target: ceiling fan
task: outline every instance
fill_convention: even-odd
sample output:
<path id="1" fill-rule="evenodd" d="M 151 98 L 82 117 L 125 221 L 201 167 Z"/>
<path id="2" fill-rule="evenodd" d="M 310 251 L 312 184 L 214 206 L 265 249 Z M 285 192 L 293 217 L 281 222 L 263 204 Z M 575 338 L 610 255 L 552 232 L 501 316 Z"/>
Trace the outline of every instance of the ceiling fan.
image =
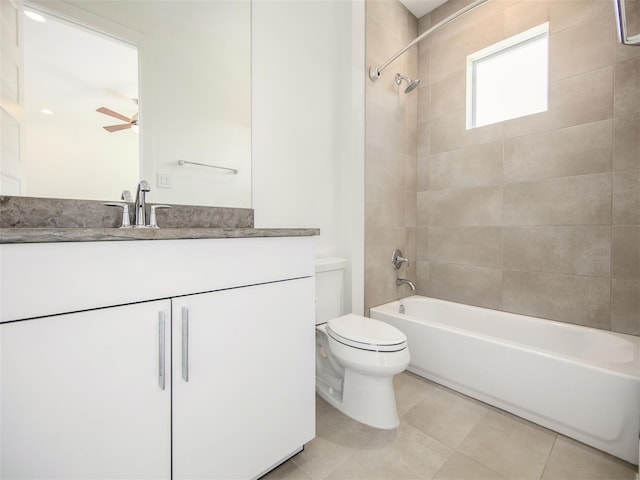
<path id="1" fill-rule="evenodd" d="M 120 124 L 107 126 L 102 127 L 109 132 L 113 133 L 114 132 L 131 128 L 139 125 L 138 120 L 138 114 L 137 112 L 130 118 L 124 115 L 114 111 L 105 107 L 99 107 L 96 111 L 109 116 L 116 118 L 127 123 Z M 132 99 L 136 104 L 138 103 L 137 99 Z"/>

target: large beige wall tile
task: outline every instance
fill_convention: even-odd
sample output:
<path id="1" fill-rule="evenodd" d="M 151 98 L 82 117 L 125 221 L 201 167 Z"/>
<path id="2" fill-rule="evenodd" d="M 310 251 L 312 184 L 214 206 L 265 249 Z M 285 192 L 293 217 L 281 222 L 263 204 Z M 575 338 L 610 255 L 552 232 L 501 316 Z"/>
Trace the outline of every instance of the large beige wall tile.
<path id="1" fill-rule="evenodd" d="M 640 112 L 640 58 L 630 60 L 616 64 L 615 68 L 614 97 L 614 110 L 615 116 L 622 116 Z"/>
<path id="2" fill-rule="evenodd" d="M 537 271 L 608 277 L 610 270 L 611 246 L 611 227 L 607 226 L 526 226 L 524 227 L 505 227 L 503 233 L 503 267 L 512 270 Z"/>
<path id="3" fill-rule="evenodd" d="M 484 23 L 473 23 L 473 17 L 469 15 L 460 18 L 437 31 L 431 39 L 431 81 L 436 82 L 455 72 L 466 69 L 466 56 L 500 41 L 504 38 L 502 13 L 484 18 Z"/>
<path id="4" fill-rule="evenodd" d="M 412 191 L 405 191 L 405 202 L 404 206 L 405 214 L 405 227 L 416 227 L 417 215 L 417 202 L 416 191 L 414 190 Z"/>
<path id="5" fill-rule="evenodd" d="M 508 184 L 504 185 L 504 225 L 594 225 L 611 224 L 612 182 L 610 174 L 595 174 L 561 178 L 537 182 Z"/>
<path id="6" fill-rule="evenodd" d="M 404 189 L 405 185 L 405 174 L 403 164 L 405 157 L 402 153 L 389 147 L 367 143 L 365 147 L 367 162 L 365 170 L 365 183 L 375 185 L 396 189 Z"/>
<path id="7" fill-rule="evenodd" d="M 389 27 L 395 32 L 415 31 L 417 28 L 417 19 L 399 2 L 384 0 L 367 0 L 367 15 L 376 19 L 380 22 Z"/>
<path id="8" fill-rule="evenodd" d="M 581 23 L 586 22 L 607 13 L 613 14 L 613 3 L 601 0 L 592 0 L 552 1 L 544 0 L 549 2 L 550 8 L 550 28 L 551 32 L 556 32 Z"/>
<path id="9" fill-rule="evenodd" d="M 428 295 L 432 297 L 489 308 L 502 309 L 502 269 L 494 268 L 429 262 L 429 274 Z"/>
<path id="10" fill-rule="evenodd" d="M 428 155 L 430 151 L 430 138 L 431 124 L 428 122 L 419 122 L 417 130 L 417 137 L 416 141 L 417 143 L 416 147 L 417 153 L 420 156 Z"/>
<path id="11" fill-rule="evenodd" d="M 417 243 L 417 261 L 428 261 L 429 259 L 428 253 L 429 241 L 429 228 L 425 227 L 416 227 Z"/>
<path id="12" fill-rule="evenodd" d="M 365 185 L 365 196 L 366 194 L 365 207 L 366 210 L 365 219 L 367 227 L 405 227 L 405 191 L 402 189 L 396 189 L 381 187 L 374 185 Z"/>
<path id="13" fill-rule="evenodd" d="M 503 168 L 503 143 L 499 141 L 486 144 L 474 146 L 433 155 L 429 159 L 429 185 L 430 189 L 491 185 L 501 184 L 503 180 L 502 172 Z"/>
<path id="14" fill-rule="evenodd" d="M 428 259 L 442 263 L 449 263 L 493 267 L 500 267 L 502 262 L 502 232 L 500 227 L 430 227 L 429 231 L 428 250 Z"/>
<path id="15" fill-rule="evenodd" d="M 627 116 L 614 118 L 614 170 L 635 170 L 640 169 L 640 113 Z"/>
<path id="16" fill-rule="evenodd" d="M 597 277 L 548 273 L 504 270 L 503 310 L 539 317 L 598 328 L 610 329 L 610 282 L 608 277 Z"/>
<path id="17" fill-rule="evenodd" d="M 504 145 L 504 177 L 507 182 L 525 181 L 592 173 L 611 172 L 613 143 L 612 132 L 612 119 L 581 125 L 505 140 Z"/>
<path id="18" fill-rule="evenodd" d="M 442 116 L 437 118 L 432 119 L 431 124 L 430 153 L 439 153 L 479 144 L 489 143 L 498 140 L 502 140 L 502 124 L 499 123 L 471 129 L 466 129 L 466 111 L 463 109 Z"/>
<path id="19" fill-rule="evenodd" d="M 521 1 L 519 0 L 499 0 L 485 3 L 478 8 L 472 10 L 429 35 L 432 48 L 442 48 L 456 38 L 460 37 L 466 39 L 471 47 L 477 50 L 476 45 L 485 43 L 487 37 L 497 34 L 504 37 L 503 28 L 503 18 L 505 10 Z M 447 16 L 459 12 L 462 7 L 462 2 L 449 1 L 431 13 L 433 21 L 437 18 L 443 19 L 441 14 L 444 9 L 449 12 Z M 453 8 L 457 3 L 461 7 L 457 9 Z M 483 27 L 490 32 L 481 32 Z M 479 32 L 473 31 L 479 27 Z M 477 35 L 470 35 L 471 31 Z M 465 2 L 471 4 L 471 0 Z"/>
<path id="20" fill-rule="evenodd" d="M 640 226 L 614 226 L 612 233 L 612 278 L 625 279 L 640 279 Z"/>
<path id="21" fill-rule="evenodd" d="M 489 187 L 437 190 L 418 193 L 418 226 L 461 226 L 500 225 L 502 216 L 502 186 L 490 186 Z"/>
<path id="22" fill-rule="evenodd" d="M 425 191 L 429 188 L 429 155 L 419 155 L 417 159 L 416 184 L 416 191 L 420 192 Z"/>
<path id="23" fill-rule="evenodd" d="M 419 42 L 416 48 L 418 49 L 418 76 L 421 80 L 421 84 L 428 86 L 431 82 L 430 69 L 430 49 L 425 40 Z"/>
<path id="24" fill-rule="evenodd" d="M 613 109 L 613 67 L 611 66 L 551 82 L 549 94 L 549 111 L 531 115 L 503 122 L 504 137 L 508 138 L 546 131 L 580 124 L 594 122 L 611 118 Z"/>
<path id="25" fill-rule="evenodd" d="M 613 221 L 614 225 L 636 225 L 640 224 L 640 170 L 615 172 L 613 173 Z"/>
<path id="26" fill-rule="evenodd" d="M 431 24 L 434 25 L 440 22 L 461 9 L 470 4 L 474 0 L 451 0 L 446 2 L 442 5 L 435 9 L 430 13 L 431 19 Z"/>
<path id="27" fill-rule="evenodd" d="M 430 107 L 429 112 L 431 117 L 435 117 L 466 108 L 466 100 L 464 95 L 460 94 L 466 90 L 466 70 L 459 70 L 430 85 L 431 94 L 430 99 Z"/>
<path id="28" fill-rule="evenodd" d="M 370 146 L 380 146 L 398 152 L 404 153 L 404 120 L 402 115 L 397 115 L 398 105 L 391 108 L 370 103 L 366 107 L 366 143 Z"/>
<path id="29" fill-rule="evenodd" d="M 504 11 L 504 32 L 506 37 L 512 36 L 549 21 L 550 15 L 550 8 L 551 2 L 545 0 L 541 1 L 530 0 L 519 2 Z"/>
<path id="30" fill-rule="evenodd" d="M 417 102 L 419 118 L 419 124 L 421 120 L 427 121 L 429 117 L 430 106 L 431 98 L 431 89 L 426 81 L 421 76 L 420 78 L 421 82 L 420 86 L 412 92 L 411 96 L 417 94 Z M 417 129 L 420 131 L 420 128 Z"/>
<path id="31" fill-rule="evenodd" d="M 636 335 L 640 335 L 640 280 L 616 279 L 612 279 L 611 329 L 618 332 Z"/>
<path id="32" fill-rule="evenodd" d="M 430 263 L 425 261 L 418 261 L 416 267 L 417 270 L 416 275 L 416 294 L 424 296 L 429 296 L 428 288 L 430 275 Z"/>
<path id="33" fill-rule="evenodd" d="M 613 56 L 613 45 L 614 39 L 611 34 L 613 30 L 615 20 L 613 15 L 607 13 L 587 22 L 583 22 L 550 35 L 549 42 L 549 76 L 551 80 L 556 80 L 608 66 L 612 64 Z"/>

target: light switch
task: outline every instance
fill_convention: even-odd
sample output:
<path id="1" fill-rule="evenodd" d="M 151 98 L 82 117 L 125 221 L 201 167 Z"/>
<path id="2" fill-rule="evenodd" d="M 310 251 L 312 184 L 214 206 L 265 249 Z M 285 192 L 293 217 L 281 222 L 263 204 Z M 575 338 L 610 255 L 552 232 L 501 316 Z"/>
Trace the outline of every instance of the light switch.
<path id="1" fill-rule="evenodd" d="M 158 173 L 157 176 L 157 187 L 160 188 L 164 188 L 168 189 L 172 188 L 172 185 L 171 176 L 167 174 Z"/>

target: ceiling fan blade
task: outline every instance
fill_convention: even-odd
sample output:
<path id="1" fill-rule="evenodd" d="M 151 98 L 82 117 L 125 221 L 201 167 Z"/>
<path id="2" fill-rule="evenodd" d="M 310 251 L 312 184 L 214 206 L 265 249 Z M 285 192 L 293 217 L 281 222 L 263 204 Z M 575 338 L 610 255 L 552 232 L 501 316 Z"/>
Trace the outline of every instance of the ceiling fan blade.
<path id="1" fill-rule="evenodd" d="M 126 122 L 130 122 L 131 120 L 130 118 L 123 115 L 107 108 L 105 107 L 101 107 L 96 110 L 96 111 L 110 116 Z"/>
<path id="2" fill-rule="evenodd" d="M 124 124 L 108 126 L 106 126 L 102 127 L 106 130 L 110 132 L 114 132 L 126 129 L 131 128 L 131 124 L 129 122 L 128 124 Z"/>

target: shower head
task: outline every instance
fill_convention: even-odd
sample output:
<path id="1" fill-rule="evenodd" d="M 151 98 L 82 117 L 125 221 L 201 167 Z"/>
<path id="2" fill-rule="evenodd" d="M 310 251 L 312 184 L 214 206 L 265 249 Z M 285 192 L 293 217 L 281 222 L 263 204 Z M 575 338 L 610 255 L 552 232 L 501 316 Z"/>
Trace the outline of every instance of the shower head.
<path id="1" fill-rule="evenodd" d="M 399 86 L 400 86 L 403 80 L 407 82 L 407 86 L 405 90 L 404 91 L 405 94 L 410 92 L 412 91 L 419 86 L 421 80 L 417 79 L 413 80 L 398 73 L 397 72 L 395 79 L 395 83 Z"/>

